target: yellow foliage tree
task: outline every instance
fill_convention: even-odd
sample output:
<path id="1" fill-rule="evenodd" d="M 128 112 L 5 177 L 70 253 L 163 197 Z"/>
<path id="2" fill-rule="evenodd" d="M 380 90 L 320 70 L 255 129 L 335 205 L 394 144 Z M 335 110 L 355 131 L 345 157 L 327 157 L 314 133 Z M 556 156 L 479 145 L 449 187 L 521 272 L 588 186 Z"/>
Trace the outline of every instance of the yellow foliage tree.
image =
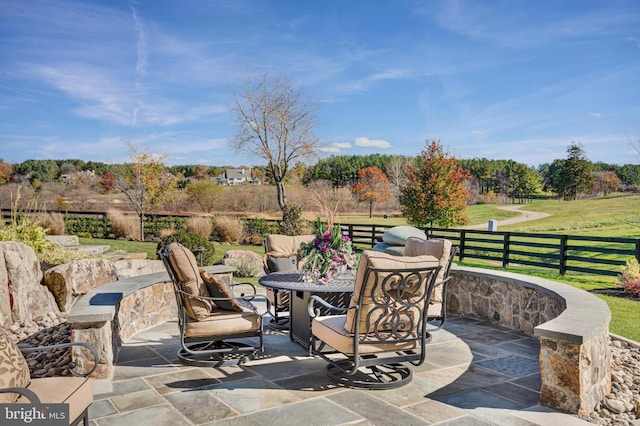
<path id="1" fill-rule="evenodd" d="M 177 187 L 177 178 L 167 171 L 164 165 L 167 156 L 138 151 L 128 142 L 131 158 L 131 163 L 125 165 L 122 175 L 117 178 L 118 187 L 125 195 L 138 215 L 140 223 L 140 240 L 144 241 L 144 219 L 146 214 L 157 211 L 161 201 L 168 201 Z"/>

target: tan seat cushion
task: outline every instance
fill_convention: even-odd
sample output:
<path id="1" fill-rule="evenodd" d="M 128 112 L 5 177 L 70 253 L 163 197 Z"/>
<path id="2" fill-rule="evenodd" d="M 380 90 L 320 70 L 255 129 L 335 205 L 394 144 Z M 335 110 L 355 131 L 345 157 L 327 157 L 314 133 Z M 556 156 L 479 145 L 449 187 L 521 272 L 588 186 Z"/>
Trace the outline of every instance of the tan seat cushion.
<path id="1" fill-rule="evenodd" d="M 278 290 L 277 292 L 270 288 L 266 288 L 266 296 L 269 300 L 272 305 L 276 305 L 279 309 L 282 307 L 288 307 L 290 299 L 290 291 L 286 290 Z"/>
<path id="2" fill-rule="evenodd" d="M 440 301 L 441 302 L 432 301 L 429 305 L 427 311 L 427 316 L 430 318 L 438 317 L 442 317 L 443 314 L 442 309 L 442 302 Z"/>
<path id="3" fill-rule="evenodd" d="M 178 280 L 182 290 L 193 295 L 206 297 L 210 296 L 206 285 L 200 275 L 195 256 L 189 249 L 178 243 L 172 243 L 167 246 L 168 255 L 167 259 L 176 274 Z M 184 296 L 182 299 L 187 314 L 193 319 L 200 320 L 208 317 L 211 311 L 211 303 L 206 300 L 196 299 L 192 297 Z"/>
<path id="4" fill-rule="evenodd" d="M 404 249 L 404 256 L 410 256 L 431 255 L 439 259 L 439 263 L 442 268 L 439 273 L 431 298 L 432 301 L 439 302 L 443 301 L 443 293 L 441 282 L 445 278 L 446 268 L 449 261 L 452 244 L 450 240 L 444 239 L 429 239 L 425 240 L 414 237 L 409 237 L 406 242 Z"/>
<path id="5" fill-rule="evenodd" d="M 31 381 L 29 369 L 25 359 L 15 342 L 8 336 L 4 330 L 0 327 L 0 388 L 21 387 L 27 387 Z M 14 403 L 20 395 L 12 393 L 0 393 L 0 403 Z"/>
<path id="6" fill-rule="evenodd" d="M 69 404 L 69 416 L 71 421 L 76 420 L 93 401 L 93 395 L 90 379 L 82 377 L 47 377 L 43 378 L 32 379 L 28 389 L 36 393 L 40 399 L 42 403 L 65 403 Z M 17 402 L 24 403 L 30 402 L 24 397 L 20 397 Z"/>
<path id="7" fill-rule="evenodd" d="M 371 293 L 375 280 L 374 274 L 371 274 L 365 283 L 365 272 L 369 266 L 374 268 L 393 269 L 401 269 L 438 266 L 438 261 L 435 257 L 426 255 L 422 256 L 408 257 L 402 257 L 376 251 L 366 250 L 361 255 L 357 269 L 354 291 L 350 301 L 350 306 L 357 306 L 360 295 L 364 291 L 365 296 L 363 300 L 363 305 L 361 311 L 359 330 L 363 334 L 367 328 L 366 322 L 368 314 L 373 307 L 371 297 L 366 295 Z M 346 315 L 346 320 L 344 326 L 348 333 L 353 333 L 355 330 L 355 310 L 351 309 Z M 420 296 L 423 294 L 419 292 L 415 296 Z"/>
<path id="8" fill-rule="evenodd" d="M 259 316 L 253 311 L 242 306 L 242 312 L 237 312 L 219 309 L 218 307 L 214 307 L 211 313 L 207 318 L 197 321 L 187 318 L 185 326 L 185 336 L 190 337 L 222 336 L 230 334 L 249 332 L 259 330 L 261 325 Z"/>
<path id="9" fill-rule="evenodd" d="M 232 293 L 226 284 L 222 281 L 214 277 L 209 276 L 205 270 L 201 268 L 200 274 L 207 287 L 210 297 L 217 298 L 229 298 L 233 297 Z M 230 300 L 217 300 L 211 301 L 216 305 L 223 310 L 242 312 L 242 308 L 237 300 L 232 299 Z"/>
<path id="10" fill-rule="evenodd" d="M 312 334 L 336 350 L 347 355 L 353 355 L 355 350 L 354 336 L 345 330 L 346 315 L 336 315 L 332 316 L 323 316 L 314 318 L 312 322 Z M 418 346 L 418 341 L 412 340 L 413 341 L 386 343 L 367 343 L 359 345 L 359 355 L 383 352 L 390 352 L 414 349 Z M 376 339 L 372 335 L 371 339 Z"/>
<path id="11" fill-rule="evenodd" d="M 268 255 L 274 259 L 283 258 L 289 258 L 296 256 L 301 244 L 315 240 L 315 235 L 310 234 L 306 235 L 300 235 L 292 236 L 277 234 L 270 234 L 265 237 L 265 264 Z M 295 267 L 299 269 L 302 262 L 300 259 Z M 269 269 L 270 273 L 275 271 Z"/>

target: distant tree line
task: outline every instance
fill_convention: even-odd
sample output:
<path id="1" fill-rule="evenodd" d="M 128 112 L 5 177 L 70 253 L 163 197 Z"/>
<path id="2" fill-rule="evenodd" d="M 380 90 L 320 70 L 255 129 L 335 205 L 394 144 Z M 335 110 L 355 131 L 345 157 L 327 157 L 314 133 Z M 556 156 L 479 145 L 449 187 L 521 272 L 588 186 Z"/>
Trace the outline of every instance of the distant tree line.
<path id="1" fill-rule="evenodd" d="M 637 192 L 640 187 L 640 164 L 630 164 L 620 165 L 601 162 L 592 163 L 587 158 L 584 150 L 579 144 L 571 144 L 567 150 L 567 158 L 541 164 L 537 168 L 510 160 L 499 160 L 480 158 L 459 160 L 462 168 L 469 171 L 470 177 L 466 182 L 472 197 L 476 194 L 485 195 L 500 194 L 510 197 L 528 197 L 542 193 L 554 193 L 565 199 L 574 199 L 581 195 L 589 196 L 623 190 Z M 358 182 L 360 171 L 372 167 L 379 169 L 387 178 L 391 197 L 397 199 L 407 178 L 406 174 L 407 166 L 415 164 L 417 158 L 396 155 L 373 154 L 332 156 L 321 159 L 311 166 L 298 162 L 288 171 L 287 180 L 308 185 L 315 181 L 327 181 L 335 188 L 351 188 Z M 70 176 L 82 172 L 93 173 L 102 192 L 109 192 L 115 188 L 115 176 L 121 176 L 130 168 L 130 164 L 113 164 L 75 159 L 45 160 L 30 159 L 17 164 L 9 164 L 0 159 L 0 185 L 12 182 L 20 183 L 29 182 L 36 188 L 42 183 L 60 181 L 63 176 Z M 200 165 L 175 165 L 166 167 L 166 171 L 176 177 L 178 189 L 186 189 L 195 182 L 209 181 L 211 177 L 220 176 L 227 167 Z M 252 173 L 266 184 L 273 184 L 265 166 L 253 166 Z M 194 187 L 187 192 L 194 193 L 203 193 L 211 189 L 208 184 L 206 188 Z M 207 206 L 204 210 L 211 210 L 210 201 Z"/>

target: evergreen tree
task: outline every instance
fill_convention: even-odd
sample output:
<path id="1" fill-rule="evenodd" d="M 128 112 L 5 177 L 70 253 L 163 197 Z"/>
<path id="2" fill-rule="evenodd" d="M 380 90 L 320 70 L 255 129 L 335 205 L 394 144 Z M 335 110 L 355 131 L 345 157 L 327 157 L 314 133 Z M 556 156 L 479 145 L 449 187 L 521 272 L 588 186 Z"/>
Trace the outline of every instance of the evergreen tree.
<path id="1" fill-rule="evenodd" d="M 557 176 L 557 182 L 554 182 L 554 188 L 556 192 L 566 200 L 576 200 L 579 194 L 591 193 L 594 187 L 593 166 L 591 162 L 587 159 L 583 148 L 578 144 L 573 143 L 567 149 L 568 156 L 561 166 Z"/>

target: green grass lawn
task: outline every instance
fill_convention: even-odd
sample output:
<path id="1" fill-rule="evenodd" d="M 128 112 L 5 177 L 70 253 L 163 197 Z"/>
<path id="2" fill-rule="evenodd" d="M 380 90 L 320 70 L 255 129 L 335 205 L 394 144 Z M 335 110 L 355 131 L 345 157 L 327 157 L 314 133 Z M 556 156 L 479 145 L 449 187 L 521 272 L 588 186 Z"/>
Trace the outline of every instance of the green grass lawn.
<path id="1" fill-rule="evenodd" d="M 501 231 L 536 232 L 566 234 L 575 234 L 596 236 L 640 238 L 640 197 L 597 198 L 572 201 L 550 200 L 538 200 L 523 207 L 524 209 L 549 213 L 549 217 L 534 221 L 500 227 Z"/>
<path id="2" fill-rule="evenodd" d="M 469 216 L 471 225 L 475 225 L 487 223 L 489 219 L 502 220 L 517 216 L 520 213 L 509 211 L 501 210 L 498 205 L 482 204 L 467 207 L 467 213 Z M 371 217 L 360 215 L 355 215 L 351 216 L 337 216 L 335 220 L 337 223 L 352 224 L 374 225 L 394 226 L 407 225 L 406 219 L 401 217 L 386 218 L 377 216 Z"/>
<path id="3" fill-rule="evenodd" d="M 640 238 L 640 197 L 612 197 L 574 201 L 538 200 L 522 207 L 523 209 L 551 213 L 550 217 L 530 222 L 501 227 L 499 231 L 541 232 L 545 233 L 616 237 Z M 605 301 L 612 311 L 611 332 L 640 342 L 640 301 L 602 295 L 593 293 Z M 615 287 L 616 278 L 576 273 L 570 273 L 563 276 L 546 269 L 523 266 L 518 266 L 507 269 L 513 272 L 545 278 L 564 283 L 587 291 L 599 288 Z M 133 252 L 146 252 L 149 259 L 157 259 L 156 244 L 152 243 L 80 238 L 81 244 L 110 244 L 112 251 Z M 502 220 L 518 213 L 503 211 L 492 205 L 478 205 L 470 207 L 468 211 L 473 223 L 485 223 L 490 219 Z M 375 217 L 371 219 L 366 216 L 337 217 L 337 222 L 343 223 L 376 224 L 388 226 L 394 226 L 407 224 L 402 218 L 385 218 Z M 216 244 L 215 260 L 221 259 L 226 251 L 233 249 L 250 250 L 262 255 L 264 251 L 263 246 L 251 246 L 228 244 Z M 494 263 L 474 260 L 473 262 L 464 261 L 463 265 L 502 269 Z M 253 278 L 245 280 L 257 284 L 257 279 Z"/>

